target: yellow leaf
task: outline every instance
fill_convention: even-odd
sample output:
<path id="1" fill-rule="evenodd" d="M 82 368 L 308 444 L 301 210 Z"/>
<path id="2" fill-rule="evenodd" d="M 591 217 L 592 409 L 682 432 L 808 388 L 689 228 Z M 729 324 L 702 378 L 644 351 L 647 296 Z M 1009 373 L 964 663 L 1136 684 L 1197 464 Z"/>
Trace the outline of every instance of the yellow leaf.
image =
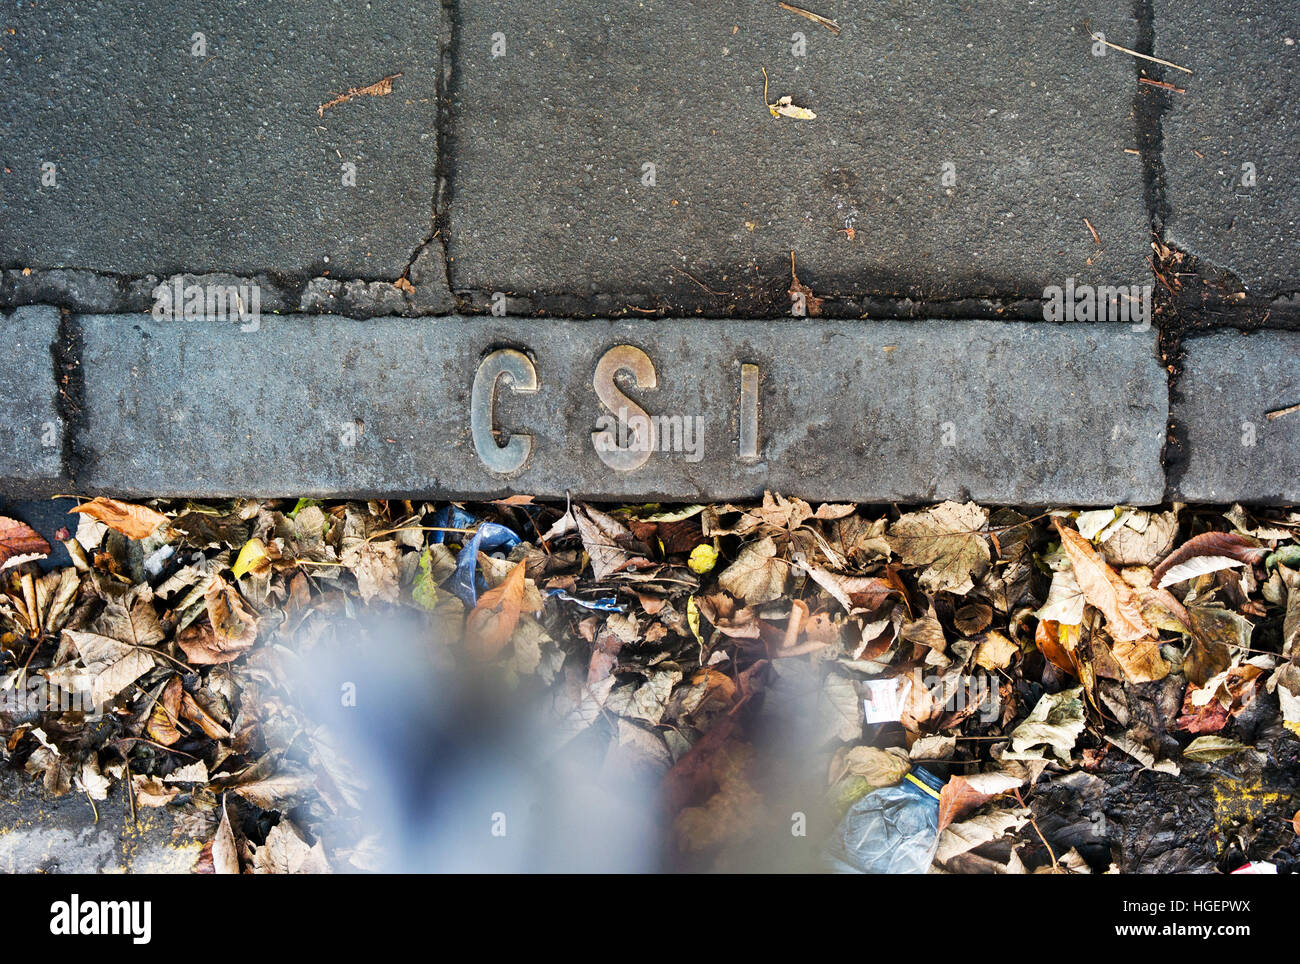
<path id="1" fill-rule="evenodd" d="M 708 543 L 701 543 L 692 550 L 688 559 L 688 566 L 694 572 L 702 575 L 711 571 L 714 567 L 719 555 L 717 549 Z"/>
<path id="2" fill-rule="evenodd" d="M 232 567 L 232 573 L 236 578 L 240 578 L 258 566 L 267 556 L 266 548 L 263 542 L 257 538 L 251 538 L 242 547 Z"/>
<path id="3" fill-rule="evenodd" d="M 688 597 L 687 606 L 687 619 L 688 625 L 697 641 L 702 647 L 704 644 L 700 630 L 700 614 L 695 595 Z"/>

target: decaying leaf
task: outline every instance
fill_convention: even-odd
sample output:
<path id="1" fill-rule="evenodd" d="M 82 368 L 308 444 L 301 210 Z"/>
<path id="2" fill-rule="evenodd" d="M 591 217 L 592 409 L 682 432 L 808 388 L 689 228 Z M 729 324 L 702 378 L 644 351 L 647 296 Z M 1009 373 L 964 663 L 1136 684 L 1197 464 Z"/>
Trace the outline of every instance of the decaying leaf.
<path id="1" fill-rule="evenodd" d="M 718 585 L 737 598 L 753 605 L 779 598 L 783 594 L 790 563 L 778 557 L 774 540 L 769 536 L 747 544 L 741 549 L 733 563 L 718 576 Z"/>
<path id="2" fill-rule="evenodd" d="M 199 665 L 226 663 L 237 658 L 252 647 L 258 635 L 258 621 L 248 609 L 236 590 L 219 577 L 214 577 L 205 594 L 208 622 L 193 624 L 177 636 L 177 643 L 192 663 Z"/>
<path id="3" fill-rule="evenodd" d="M 1200 762 L 1210 762 L 1245 751 L 1249 748 L 1236 741 L 1212 735 L 1203 735 L 1198 737 L 1183 750 L 1183 758 Z"/>
<path id="4" fill-rule="evenodd" d="M 98 497 L 69 511 L 83 514 L 100 522 L 130 539 L 141 540 L 150 536 L 167 521 L 165 516 L 145 506 L 123 502 L 107 497 Z"/>
<path id="5" fill-rule="evenodd" d="M 983 574 L 990 561 L 990 550 L 985 532 L 988 522 L 988 511 L 972 503 L 961 504 L 949 501 L 928 509 L 903 515 L 889 530 L 888 539 L 892 549 L 906 564 L 927 566 L 920 576 L 920 584 L 930 592 L 948 591 L 962 596 L 974 587 L 974 579 Z"/>
<path id="6" fill-rule="evenodd" d="M 950 823 L 959 820 L 994 797 L 1020 787 L 1024 779 L 1005 773 L 991 772 L 974 774 L 967 776 L 957 775 L 952 777 L 941 790 L 939 805 L 939 831 L 943 831 Z"/>
<path id="7" fill-rule="evenodd" d="M 467 619 L 467 647 L 477 658 L 490 659 L 496 656 L 508 643 L 519 621 L 525 586 L 525 563 L 521 560 L 512 569 L 504 582 L 482 594 L 477 605 Z"/>
<path id="8" fill-rule="evenodd" d="M 48 543 L 37 533 L 26 524 L 18 520 L 0 516 L 0 570 L 19 565 L 26 562 L 38 560 L 46 557 L 50 550 Z"/>
<path id="9" fill-rule="evenodd" d="M 285 817 L 269 831 L 263 845 L 253 852 L 253 874 L 326 874 L 331 872 L 325 856 L 323 845 L 319 840 L 313 845 L 308 845 L 298 829 Z"/>
<path id="10" fill-rule="evenodd" d="M 1253 540 L 1237 533 L 1221 532 L 1207 532 L 1190 539 L 1161 562 L 1153 572 L 1152 585 L 1162 588 L 1207 573 L 1230 567 L 1261 561 L 1268 552 Z"/>
<path id="11" fill-rule="evenodd" d="M 1078 532 L 1063 524 L 1059 518 L 1053 521 L 1062 541 L 1062 547 L 1071 563 L 1076 580 L 1087 602 L 1102 612 L 1106 619 L 1106 629 L 1117 642 L 1124 642 L 1142 639 L 1156 635 L 1143 617 L 1140 603 L 1135 593 Z"/>
<path id="12" fill-rule="evenodd" d="M 1044 694 L 1027 718 L 1011 734 L 1013 754 L 1025 754 L 1033 748 L 1043 746 L 1049 747 L 1063 763 L 1069 763 L 1074 746 L 1085 725 L 1083 704 L 1081 700 L 1082 687 L 1076 687 L 1053 694 Z"/>

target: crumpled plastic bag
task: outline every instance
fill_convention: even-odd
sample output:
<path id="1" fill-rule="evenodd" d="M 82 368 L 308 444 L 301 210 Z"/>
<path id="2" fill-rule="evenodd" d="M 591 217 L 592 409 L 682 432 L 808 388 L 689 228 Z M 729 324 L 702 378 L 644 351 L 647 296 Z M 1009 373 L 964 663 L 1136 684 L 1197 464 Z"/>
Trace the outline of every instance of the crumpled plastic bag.
<path id="1" fill-rule="evenodd" d="M 943 783 L 931 773 L 920 767 L 914 769 L 897 785 L 878 789 L 866 794 L 850 807 L 826 847 L 826 862 L 830 870 L 839 873 L 875 873 L 888 874 L 927 873 L 931 865 L 938 841 L 938 795 Z"/>

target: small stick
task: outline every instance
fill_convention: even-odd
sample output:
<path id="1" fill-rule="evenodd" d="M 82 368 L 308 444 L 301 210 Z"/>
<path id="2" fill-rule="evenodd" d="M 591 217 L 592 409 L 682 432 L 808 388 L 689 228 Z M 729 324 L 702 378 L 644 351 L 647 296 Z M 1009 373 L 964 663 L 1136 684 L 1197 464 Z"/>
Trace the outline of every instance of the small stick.
<path id="1" fill-rule="evenodd" d="M 779 2 L 778 6 L 783 9 L 822 25 L 838 36 L 840 32 L 840 26 L 836 21 L 814 13 L 802 8 L 783 2 Z"/>
<path id="2" fill-rule="evenodd" d="M 1300 409 L 1300 403 L 1272 411 L 1266 413 L 1265 417 L 1269 420 L 1273 420 L 1294 412 Z"/>
<path id="3" fill-rule="evenodd" d="M 1140 83 L 1179 93 L 1186 93 L 1186 90 L 1164 81 L 1160 81 L 1144 77 L 1137 78 Z"/>
<path id="4" fill-rule="evenodd" d="M 1094 33 L 1090 35 L 1093 39 L 1111 48 L 1145 60 L 1182 71 L 1189 74 L 1194 74 L 1191 69 L 1176 64 L 1172 62 L 1141 53 L 1131 49 L 1118 45 L 1106 40 L 1100 35 Z"/>
<path id="5" fill-rule="evenodd" d="M 1101 245 L 1100 237 L 1088 218 L 1084 217 L 1083 220 L 1086 226 L 1091 234 L 1095 244 L 1099 246 Z"/>
<path id="6" fill-rule="evenodd" d="M 393 88 L 392 81 L 404 75 L 401 71 L 387 76 L 373 83 L 360 88 L 353 88 L 318 107 L 318 116 L 322 117 L 325 110 L 347 102 L 359 96 L 385 96 L 391 93 Z"/>

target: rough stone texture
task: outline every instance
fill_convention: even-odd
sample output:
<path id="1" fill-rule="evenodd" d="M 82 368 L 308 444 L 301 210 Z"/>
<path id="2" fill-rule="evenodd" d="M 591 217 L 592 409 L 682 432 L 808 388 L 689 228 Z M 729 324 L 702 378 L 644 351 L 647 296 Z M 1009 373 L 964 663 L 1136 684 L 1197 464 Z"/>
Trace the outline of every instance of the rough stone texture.
<path id="1" fill-rule="evenodd" d="M 51 349 L 57 340 L 60 317 L 58 309 L 43 306 L 21 308 L 9 313 L 0 313 L 0 339 L 5 349 L 0 355 L 0 491 L 9 490 L 9 479 L 18 484 L 53 482 L 62 475 L 63 422 L 58 411 L 54 360 Z"/>
<path id="2" fill-rule="evenodd" d="M 0 52 L 0 267 L 82 268 L 130 275 L 220 272 L 397 279 L 431 229 L 437 147 L 435 98 L 440 67 L 441 6 L 433 0 L 374 0 L 364 5 L 338 0 L 293 4 L 172 0 L 161 9 L 131 0 L 102 0 L 92 6 L 21 3 L 8 10 Z M 359 98 L 318 115 L 317 108 L 337 94 L 402 71 L 390 96 Z M 341 164 L 357 164 L 356 187 L 341 186 Z M 42 163 L 56 164 L 57 187 L 41 184 Z M 206 56 L 191 55 L 194 32 L 206 35 Z"/>
<path id="3" fill-rule="evenodd" d="M 1238 276 L 1251 291 L 1268 296 L 1300 291 L 1300 243 L 1296 242 L 1300 212 L 1300 116 L 1300 24 L 1294 9 L 1266 0 L 1207 0 L 1195 4 L 1154 0 L 1156 55 L 1194 70 L 1193 75 L 1167 70 L 1164 78 L 1186 89 L 1186 95 L 1172 95 L 1163 122 L 1167 240 Z M 1254 164 L 1257 183 L 1252 188 L 1242 184 L 1244 163 Z"/>
<path id="4" fill-rule="evenodd" d="M 1172 411 L 1184 447 L 1182 467 L 1171 472 L 1171 487 L 1178 498 L 1195 501 L 1300 502 L 1300 411 L 1269 420 L 1265 414 L 1300 402 L 1300 332 L 1280 331 L 1243 332 L 1224 330 L 1185 341 L 1186 356 Z"/>
<path id="5" fill-rule="evenodd" d="M 1134 123 L 1135 66 L 1127 56 L 1094 57 L 1085 21 L 1126 47 L 1135 44 L 1138 29 L 1128 11 L 1105 14 L 1077 0 L 1043 6 L 1002 0 L 960 8 L 844 0 L 830 10 L 842 26 L 840 36 L 770 4 L 653 0 L 607 9 L 521 0 L 508 8 L 471 4 L 458 7 L 457 74 L 454 81 L 449 251 L 453 289 L 572 292 L 705 292 L 683 273 L 734 299 L 772 279 L 789 279 L 791 250 L 796 251 L 800 278 L 819 293 L 1041 295 L 1044 286 L 1075 279 L 1146 284 L 1150 234 L 1143 190 Z M 812 121 L 773 118 L 764 104 L 763 67 L 771 79 L 769 102 L 787 94 L 819 115 Z M 807 57 L 792 57 L 793 34 L 807 38 Z M 940 183 L 945 161 L 955 165 L 956 185 Z M 505 56 L 491 56 L 495 32 L 505 34 Z M 656 164 L 654 188 L 641 183 L 645 163 Z M 1095 245 L 1083 219 L 1096 227 L 1102 246 Z"/>
<path id="6" fill-rule="evenodd" d="M 10 771 L 0 770 L 0 873 L 60 873 L 64 874 L 133 873 L 189 873 L 198 858 L 202 842 L 183 837 L 172 840 L 172 818 L 166 811 L 139 808 L 134 820 L 124 786 L 115 784 L 107 800 L 96 802 L 98 821 L 86 794 L 74 790 L 60 797 L 48 797 L 38 781 Z"/>
<path id="7" fill-rule="evenodd" d="M 878 323 L 688 321 L 581 322 L 478 318 L 350 322 L 330 317 L 265 318 L 256 333 L 203 322 L 157 322 L 147 316 L 84 316 L 84 416 L 74 440 L 85 461 L 77 490 L 142 495 L 279 495 L 398 494 L 464 497 L 526 492 L 536 496 L 696 500 L 757 496 L 766 488 L 815 499 L 920 501 L 950 497 L 1013 503 L 1149 504 L 1164 495 L 1160 458 L 1167 418 L 1167 391 L 1152 332 L 1111 325 L 970 322 Z M 703 443 L 699 462 L 685 451 L 656 452 L 642 469 L 618 473 L 598 460 L 591 437 L 604 410 L 592 389 L 597 360 L 620 343 L 641 346 L 657 368 L 657 388 L 623 388 L 652 414 L 699 417 Z M 477 455 L 470 434 L 470 386 L 482 356 L 512 345 L 532 357 L 540 385 L 531 395 L 500 388 L 496 409 L 498 430 L 534 435 L 533 451 L 520 472 L 493 476 Z M 759 459 L 738 457 L 741 363 L 760 366 Z"/>

